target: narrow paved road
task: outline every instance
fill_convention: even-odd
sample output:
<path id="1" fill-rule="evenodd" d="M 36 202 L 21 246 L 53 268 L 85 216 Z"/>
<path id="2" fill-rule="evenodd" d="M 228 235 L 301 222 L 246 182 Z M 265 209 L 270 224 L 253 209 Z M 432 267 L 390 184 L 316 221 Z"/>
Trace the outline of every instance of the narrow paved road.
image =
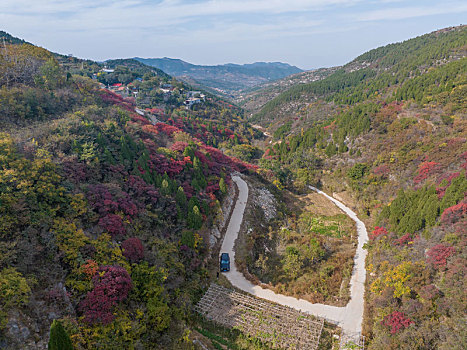
<path id="1" fill-rule="evenodd" d="M 272 291 L 253 284 L 244 277 L 242 273 L 237 270 L 235 263 L 234 243 L 237 238 L 243 218 L 243 216 L 248 198 L 248 185 L 244 180 L 237 176 L 233 176 L 232 179 L 237 184 L 239 191 L 239 195 L 221 247 L 221 252 L 228 252 L 231 258 L 231 271 L 224 274 L 232 285 L 244 291 L 261 298 L 265 299 L 325 318 L 329 321 L 337 324 L 343 328 L 344 332 L 347 336 L 354 337 L 361 332 L 364 300 L 363 301 L 365 277 L 366 279 L 365 260 L 367 252 L 363 248 L 364 243 L 368 242 L 368 235 L 364 223 L 358 219 L 357 215 L 350 209 L 340 202 L 321 191 L 313 187 L 310 188 L 325 196 L 334 203 L 356 222 L 358 237 L 358 245 L 354 261 L 354 267 L 350 283 L 351 294 L 351 298 L 348 304 L 344 307 L 331 306 L 318 303 L 314 304 L 302 299 L 297 299 L 293 297 L 277 294 Z"/>

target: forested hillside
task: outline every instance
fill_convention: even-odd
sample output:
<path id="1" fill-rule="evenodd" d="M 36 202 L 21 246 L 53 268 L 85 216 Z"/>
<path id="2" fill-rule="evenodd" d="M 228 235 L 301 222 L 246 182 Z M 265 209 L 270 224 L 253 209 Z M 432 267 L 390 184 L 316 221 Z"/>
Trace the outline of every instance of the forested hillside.
<path id="1" fill-rule="evenodd" d="M 294 87 L 268 103 L 253 119 L 269 127 L 276 141 L 268 146 L 260 164 L 264 174 L 279 187 L 286 187 L 295 191 L 305 191 L 307 184 L 317 184 L 329 193 L 335 193 L 359 210 L 359 215 L 371 229 L 367 267 L 368 272 L 364 329 L 368 349 L 461 349 L 467 347 L 465 336 L 466 284 L 467 190 L 467 26 L 445 29 L 403 42 L 376 49 L 360 56 L 324 80 Z"/>
<path id="2" fill-rule="evenodd" d="M 312 82 L 308 84 L 297 84 L 270 101 L 253 117 L 254 121 L 267 125 L 272 122 L 283 121 L 292 115 L 312 122 L 314 117 L 308 114 L 311 103 L 323 100 L 335 106 L 346 106 L 377 99 L 379 94 L 393 94 L 393 87 L 406 83 L 398 92 L 407 91 L 412 84 L 419 86 L 418 82 L 427 78 L 411 79 L 417 77 L 424 76 L 435 68 L 440 67 L 465 57 L 466 51 L 466 33 L 465 26 L 450 28 L 405 41 L 401 43 L 389 45 L 369 52 L 360 56 L 323 80 Z M 442 91 L 429 90 L 426 81 L 417 91 L 420 96 L 428 94 L 429 96 Z M 444 75 L 451 76 L 446 70 L 455 69 L 450 66 L 443 69 Z M 439 77 L 431 77 L 432 84 Z M 438 89 L 446 88 L 446 81 L 442 81 L 444 85 Z M 405 96 L 392 96 L 397 99 Z M 462 64 L 456 69 L 462 69 Z M 443 74 L 442 72 L 433 74 Z"/>
<path id="3" fill-rule="evenodd" d="M 452 27 L 370 51 L 341 67 L 316 72 L 312 82 L 294 84 L 286 91 L 272 89 L 264 94 L 275 97 L 248 120 L 241 109 L 133 59 L 112 60 L 102 63 L 56 54 L 1 32 L 0 65 L 0 349 L 46 348 L 51 333 L 49 349 L 194 349 L 194 333 L 213 340 L 209 346 L 218 349 L 266 349 L 269 345 L 243 335 L 239 330 L 224 329 L 194 315 L 193 307 L 216 274 L 219 237 L 212 235 L 213 225 L 229 216 L 222 207 L 234 200 L 231 173 L 242 172 L 249 183 L 251 196 L 240 241 L 239 267 L 252 280 L 284 294 L 338 306 L 347 304 L 356 238 L 353 222 L 320 195 L 310 195 L 308 185 L 317 186 L 354 209 L 369 229 L 364 325 L 365 349 L 467 349 L 465 320 L 467 260 L 467 26 Z M 336 347 L 336 329 L 323 331 L 320 350 Z M 250 127 L 249 121 L 262 125 L 264 133 Z"/>
<path id="4" fill-rule="evenodd" d="M 247 172 L 255 168 L 240 160 L 226 156 L 213 145 L 227 149 L 240 145 L 247 146 L 255 132 L 245 123 L 237 110 L 218 100 L 209 99 L 195 110 L 184 108 L 183 99 L 170 98 L 153 101 L 124 97 L 100 85 L 92 76 L 102 70 L 102 64 L 57 55 L 19 40 L 12 40 L 0 52 L 0 348 L 15 349 L 31 348 L 46 349 L 49 336 L 49 327 L 54 319 L 54 331 L 70 339 L 75 349 L 152 348 L 192 349 L 189 327 L 193 304 L 208 281 L 209 229 L 217 216 L 222 214 L 220 207 L 231 183 L 231 171 Z M 115 77 L 125 83 L 136 82 L 147 85 L 148 96 L 166 80 L 173 85 L 171 91 L 188 88 L 165 74 L 136 62 L 114 61 L 107 64 L 122 72 Z M 134 110 L 141 103 L 160 119 L 152 123 Z"/>
<path id="5" fill-rule="evenodd" d="M 238 92 L 233 94 L 235 103 L 242 107 L 248 113 L 258 113 L 264 105 L 274 98 L 287 90 L 291 87 L 298 84 L 305 84 L 323 79 L 337 70 L 340 67 L 332 67 L 330 68 L 322 68 L 303 72 L 294 74 L 278 80 L 260 85 L 260 86 Z"/>

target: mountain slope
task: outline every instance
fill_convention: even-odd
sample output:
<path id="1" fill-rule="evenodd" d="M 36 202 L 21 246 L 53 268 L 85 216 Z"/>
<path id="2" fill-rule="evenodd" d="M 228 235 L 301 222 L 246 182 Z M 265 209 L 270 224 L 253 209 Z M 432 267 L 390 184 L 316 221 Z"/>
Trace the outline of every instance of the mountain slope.
<path id="1" fill-rule="evenodd" d="M 233 93 L 239 90 L 256 86 L 269 81 L 279 79 L 302 71 L 298 68 L 284 63 L 276 62 L 269 63 L 263 62 L 258 62 L 251 64 L 238 65 L 236 64 L 229 64 L 213 66 L 204 66 L 191 64 L 179 59 L 161 58 L 134 58 L 137 60 L 144 63 L 158 68 L 172 75 L 182 79 L 187 78 L 192 79 L 198 83 L 217 90 L 225 90 L 219 92 L 229 93 Z"/>
<path id="2" fill-rule="evenodd" d="M 467 47 L 467 26 L 448 28 L 400 43 L 373 50 L 361 56 L 324 80 L 292 88 L 263 109 L 256 117 L 265 124 L 269 124 L 277 141 L 265 145 L 266 150 L 260 164 L 264 171 L 277 186 L 303 192 L 308 184 L 318 184 L 325 192 L 333 194 L 348 205 L 358 208 L 359 216 L 371 229 L 366 266 L 368 273 L 364 327 L 365 349 L 462 349 L 467 347 L 465 332 L 465 301 L 467 254 Z M 287 268 L 287 251 L 277 249 L 271 234 L 265 233 L 248 257 L 250 273 L 282 264 Z M 304 282 L 304 275 L 295 275 L 294 293 L 301 289 L 304 295 L 319 296 L 324 288 L 319 281 L 328 275 L 319 272 L 311 290 Z M 303 241 L 311 238 L 293 225 L 294 214 L 278 225 L 286 234 L 284 240 L 289 243 L 294 236 Z M 265 267 L 255 263 L 255 254 L 271 264 Z M 305 258 L 298 249 L 294 253 L 295 262 Z M 323 239 L 317 229 L 310 234 L 316 239 Z M 273 288 L 284 288 L 282 278 Z M 331 243 L 327 248 L 330 254 L 336 249 Z"/>
<path id="3" fill-rule="evenodd" d="M 231 158 L 212 146 L 216 144 L 225 149 L 248 144 L 246 137 L 254 132 L 233 109 L 221 101 L 208 100 L 196 110 L 188 110 L 177 98 L 159 101 L 146 112 L 159 118 L 153 123 L 137 112 L 134 98 L 125 98 L 108 89 L 101 89 L 96 80 L 87 76 L 101 72 L 103 64 L 60 56 L 61 66 L 53 53 L 44 49 L 20 42 L 0 52 L 0 347 L 10 349 L 46 349 L 52 320 L 60 319 L 75 348 L 82 349 L 152 348 L 173 349 L 190 349 L 193 344 L 187 337 L 193 306 L 209 279 L 208 260 L 217 238 L 210 235 L 216 217 L 223 214 L 221 204 L 231 190 L 231 171 L 248 172 L 251 166 L 235 158 Z M 127 75 L 147 86 L 148 94 L 156 94 L 164 78 L 170 80 L 175 95 L 179 83 L 170 76 L 159 76 L 150 69 L 143 74 L 139 63 L 119 61 L 115 64 L 127 63 Z"/>
<path id="4" fill-rule="evenodd" d="M 466 53 L 466 26 L 449 28 L 412 39 L 396 44 L 392 44 L 378 49 L 372 50 L 360 56 L 323 80 L 306 84 L 298 84 L 271 100 L 254 116 L 253 120 L 267 124 L 271 121 L 290 119 L 290 115 L 297 116 L 304 112 L 309 104 L 320 99 L 329 103 L 346 104 L 354 104 L 369 98 L 373 95 L 381 93 L 391 86 L 395 86 L 408 79 L 421 75 L 430 69 L 464 57 Z"/>
<path id="5" fill-rule="evenodd" d="M 260 111 L 263 106 L 270 101 L 293 86 L 300 84 L 306 84 L 315 81 L 321 80 L 336 71 L 339 67 L 333 67 L 329 68 L 324 68 L 293 74 L 284 78 L 271 82 L 263 84 L 257 87 L 241 91 L 235 95 L 234 101 L 248 112 L 254 114 Z"/>

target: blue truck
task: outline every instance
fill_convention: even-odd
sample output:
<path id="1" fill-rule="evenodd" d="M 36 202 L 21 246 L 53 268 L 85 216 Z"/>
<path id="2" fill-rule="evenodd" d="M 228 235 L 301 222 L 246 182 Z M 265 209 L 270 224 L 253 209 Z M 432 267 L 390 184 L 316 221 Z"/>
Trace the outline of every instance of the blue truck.
<path id="1" fill-rule="evenodd" d="M 228 253 L 222 253 L 220 257 L 220 271 L 222 272 L 226 271 L 230 271 L 230 258 Z"/>

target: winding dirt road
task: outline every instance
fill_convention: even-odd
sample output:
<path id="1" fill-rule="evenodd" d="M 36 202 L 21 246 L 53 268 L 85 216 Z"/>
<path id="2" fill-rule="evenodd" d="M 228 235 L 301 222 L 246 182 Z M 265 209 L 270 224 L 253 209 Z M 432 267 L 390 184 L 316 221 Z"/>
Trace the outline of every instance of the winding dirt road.
<path id="1" fill-rule="evenodd" d="M 272 291 L 253 284 L 245 278 L 243 274 L 236 269 L 235 260 L 234 244 L 239 232 L 248 198 L 248 186 L 246 182 L 238 176 L 231 176 L 238 187 L 239 191 L 239 195 L 221 247 L 221 252 L 228 252 L 232 260 L 230 272 L 225 273 L 225 275 L 232 285 L 255 296 L 322 317 L 333 323 L 337 324 L 343 329 L 344 333 L 347 337 L 356 339 L 361 332 L 364 303 L 364 287 L 366 275 L 365 262 L 367 251 L 363 249 L 363 245 L 368 241 L 368 235 L 364 223 L 358 219 L 357 215 L 353 211 L 337 200 L 323 192 L 315 188 L 310 186 L 311 189 L 325 196 L 334 203 L 350 217 L 356 222 L 358 237 L 358 245 L 354 260 L 354 267 L 350 283 L 351 297 L 349 303 L 344 307 L 339 307 L 309 302 L 305 300 L 279 294 L 277 294 Z"/>

